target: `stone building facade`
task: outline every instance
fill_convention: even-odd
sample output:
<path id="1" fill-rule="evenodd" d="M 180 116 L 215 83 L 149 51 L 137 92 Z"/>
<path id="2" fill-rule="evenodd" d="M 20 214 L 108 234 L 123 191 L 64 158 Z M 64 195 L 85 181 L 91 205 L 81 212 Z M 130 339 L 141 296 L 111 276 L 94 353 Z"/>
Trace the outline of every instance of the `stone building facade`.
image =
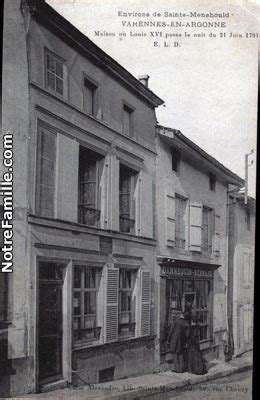
<path id="1" fill-rule="evenodd" d="M 164 102 L 146 86 L 148 77 L 144 76 L 141 83 L 75 28 L 44 1 L 8 1 L 5 5 L 4 58 L 3 75 L 4 79 L 3 130 L 13 132 L 15 145 L 14 152 L 14 272 L 9 277 L 8 295 L 9 299 L 8 356 L 12 366 L 9 391 L 13 395 L 52 389 L 70 384 L 80 385 L 122 378 L 134 374 L 154 371 L 156 363 L 155 341 L 157 317 L 155 311 L 153 294 L 156 241 L 154 217 L 155 199 L 155 147 L 154 130 L 156 123 L 155 108 Z"/>
<path id="2" fill-rule="evenodd" d="M 158 309 L 158 336 L 160 340 L 161 363 L 163 364 L 168 350 L 166 346 L 167 335 L 171 321 L 182 311 L 189 311 L 192 318 L 197 320 L 200 326 L 200 346 L 206 358 L 224 357 L 226 338 L 228 329 L 227 318 L 228 248 L 227 206 L 229 185 L 242 186 L 244 181 L 222 165 L 187 138 L 179 131 L 169 128 L 157 126 L 156 145 L 158 154 L 156 168 L 156 208 L 157 212 L 156 229 L 158 239 L 157 250 L 157 267 L 156 274 L 159 302 Z"/>

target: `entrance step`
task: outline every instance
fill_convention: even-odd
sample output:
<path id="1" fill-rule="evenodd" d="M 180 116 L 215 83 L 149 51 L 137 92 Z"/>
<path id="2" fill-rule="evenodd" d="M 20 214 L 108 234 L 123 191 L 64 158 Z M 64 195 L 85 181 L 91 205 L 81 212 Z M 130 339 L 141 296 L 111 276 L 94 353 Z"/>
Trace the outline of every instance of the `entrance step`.
<path id="1" fill-rule="evenodd" d="M 40 392 L 42 392 L 42 393 L 65 388 L 68 387 L 68 381 L 64 379 L 59 380 L 54 382 L 44 384 L 40 386 Z"/>

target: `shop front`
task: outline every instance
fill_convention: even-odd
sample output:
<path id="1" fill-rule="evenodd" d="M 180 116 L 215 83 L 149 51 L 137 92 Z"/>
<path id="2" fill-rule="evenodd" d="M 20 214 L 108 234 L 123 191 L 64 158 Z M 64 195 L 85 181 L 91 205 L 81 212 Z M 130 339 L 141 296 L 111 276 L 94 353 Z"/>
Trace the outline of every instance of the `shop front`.
<path id="1" fill-rule="evenodd" d="M 215 265 L 164 258 L 159 261 L 160 269 L 160 342 L 161 362 L 165 362 L 165 357 L 167 353 L 167 347 L 166 345 L 169 329 L 174 320 L 178 318 L 182 312 L 188 312 L 190 322 L 194 322 L 199 325 L 200 333 L 200 346 L 202 350 L 210 348 L 212 344 L 213 334 L 213 284 L 214 270 L 219 266 Z"/>

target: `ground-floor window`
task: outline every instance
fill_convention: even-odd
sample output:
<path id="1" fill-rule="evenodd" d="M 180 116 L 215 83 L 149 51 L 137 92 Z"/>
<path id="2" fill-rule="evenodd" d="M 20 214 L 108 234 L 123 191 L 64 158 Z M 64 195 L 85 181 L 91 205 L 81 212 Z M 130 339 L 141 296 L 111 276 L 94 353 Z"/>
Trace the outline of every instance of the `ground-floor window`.
<path id="1" fill-rule="evenodd" d="M 74 343 L 97 339 L 99 334 L 99 330 L 97 326 L 97 296 L 99 288 L 100 277 L 100 273 L 98 268 L 87 267 L 83 266 L 74 266 L 73 293 L 73 329 Z"/>
<path id="2" fill-rule="evenodd" d="M 119 271 L 119 323 L 118 330 L 119 336 L 123 337 L 128 336 L 133 336 L 135 332 L 135 308 L 136 306 L 135 301 L 135 297 L 133 296 L 136 280 L 136 272 L 137 271 L 125 268 L 120 268 Z"/>
<path id="3" fill-rule="evenodd" d="M 200 339 L 201 341 L 209 339 L 209 333 L 210 291 L 210 280 L 197 280 L 175 279 L 167 279 L 166 282 L 166 319 L 165 319 L 167 327 L 171 324 L 173 318 L 179 315 L 181 311 L 190 311 L 190 318 L 200 326 Z"/>

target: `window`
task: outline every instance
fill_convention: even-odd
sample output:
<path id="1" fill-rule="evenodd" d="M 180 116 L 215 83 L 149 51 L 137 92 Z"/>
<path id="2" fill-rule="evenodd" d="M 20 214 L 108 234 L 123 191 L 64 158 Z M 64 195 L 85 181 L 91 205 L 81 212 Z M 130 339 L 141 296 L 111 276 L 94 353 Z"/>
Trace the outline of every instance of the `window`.
<path id="1" fill-rule="evenodd" d="M 202 251 L 208 252 L 212 252 L 212 240 L 214 231 L 213 214 L 213 210 L 209 208 L 205 207 L 203 207 L 202 212 L 202 247 L 201 245 Z"/>
<path id="2" fill-rule="evenodd" d="M 180 171 L 179 170 L 180 164 L 180 151 L 176 149 L 172 149 L 171 153 L 172 163 L 172 170 L 176 172 Z"/>
<path id="3" fill-rule="evenodd" d="M 64 62 L 59 58 L 51 53 L 47 51 L 46 50 L 45 56 L 46 78 L 46 87 L 52 90 L 60 95 L 64 95 Z"/>
<path id="4" fill-rule="evenodd" d="M 75 266 L 74 269 L 73 301 L 73 332 L 74 342 L 78 343 L 90 340 L 98 340 L 100 335 L 101 328 L 97 326 L 97 298 L 100 280 L 100 274 L 98 268 L 81 266 Z"/>
<path id="5" fill-rule="evenodd" d="M 216 187 L 216 176 L 212 173 L 210 173 L 209 176 L 209 187 L 211 191 L 215 191 Z"/>
<path id="6" fill-rule="evenodd" d="M 185 217 L 187 201 L 184 199 L 176 195 L 175 202 L 175 244 L 176 246 L 181 248 L 185 248 Z"/>
<path id="7" fill-rule="evenodd" d="M 133 231 L 135 223 L 135 221 L 133 218 L 134 213 L 133 200 L 133 193 L 136 175 L 136 172 L 125 166 L 120 163 L 119 182 L 119 205 L 120 231 L 122 232 L 129 233 Z"/>
<path id="8" fill-rule="evenodd" d="M 246 212 L 245 220 L 247 229 L 249 232 L 250 230 L 250 211 L 247 207 Z"/>
<path id="9" fill-rule="evenodd" d="M 100 217 L 99 202 L 99 192 L 98 188 L 99 182 L 99 171 L 100 161 L 102 157 L 98 154 L 94 152 L 83 147 L 80 147 L 79 154 L 79 223 L 80 223 L 92 226 L 97 226 Z"/>
<path id="10" fill-rule="evenodd" d="M 168 326 L 170 326 L 173 318 L 179 315 L 180 311 L 190 311 L 192 320 L 198 324 L 200 328 L 200 340 L 203 341 L 208 339 L 210 334 L 209 329 L 210 293 L 210 281 L 206 280 L 196 280 L 174 279 L 166 279 L 166 305 L 167 315 L 166 322 Z"/>
<path id="11" fill-rule="evenodd" d="M 84 79 L 83 98 L 83 107 L 86 112 L 91 115 L 95 116 L 96 114 L 96 95 L 97 85 L 85 77 Z"/>
<path id="12" fill-rule="evenodd" d="M 135 328 L 135 302 L 133 297 L 133 293 L 135 282 L 136 276 L 136 272 L 132 270 L 124 268 L 119 269 L 119 321 L 118 334 L 122 337 L 134 336 Z"/>
<path id="13" fill-rule="evenodd" d="M 46 217 L 54 217 L 54 208 L 55 186 L 55 176 L 56 154 L 56 134 L 44 128 L 40 128 L 38 136 L 37 163 L 37 172 L 36 195 L 36 213 L 41 216 Z"/>
<path id="14" fill-rule="evenodd" d="M 124 105 L 123 108 L 123 133 L 128 136 L 133 136 L 134 129 L 133 124 L 133 109 L 126 105 Z"/>

